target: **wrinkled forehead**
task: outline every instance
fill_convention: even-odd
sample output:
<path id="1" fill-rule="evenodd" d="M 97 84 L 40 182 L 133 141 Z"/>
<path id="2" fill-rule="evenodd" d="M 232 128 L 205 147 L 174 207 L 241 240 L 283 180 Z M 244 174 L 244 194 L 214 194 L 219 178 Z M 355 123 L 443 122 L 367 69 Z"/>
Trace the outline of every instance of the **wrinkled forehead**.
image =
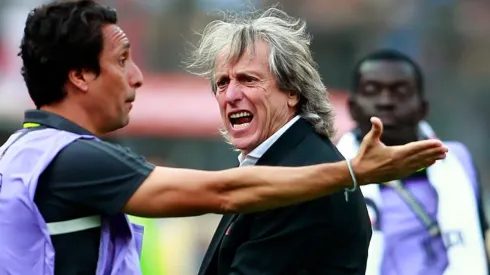
<path id="1" fill-rule="evenodd" d="M 114 24 L 107 24 L 109 25 L 104 25 L 102 28 L 102 32 L 104 39 L 104 48 L 107 50 L 118 50 L 121 46 L 129 43 L 129 39 L 124 31 L 118 26 Z"/>
<path id="2" fill-rule="evenodd" d="M 397 82 L 404 81 L 415 81 L 415 74 L 414 70 L 412 66 L 406 62 L 400 61 L 392 61 L 376 60 L 374 61 L 367 61 L 362 64 L 359 71 L 361 77 L 361 81 L 371 81 L 387 83 Z"/>
<path id="3" fill-rule="evenodd" d="M 238 71 L 249 70 L 254 70 L 262 72 L 270 72 L 268 59 L 269 51 L 269 46 L 264 42 L 258 41 L 254 44 L 242 49 L 235 49 L 229 46 L 224 47 L 217 56 L 215 66 L 216 64 L 216 74 L 231 73 Z"/>

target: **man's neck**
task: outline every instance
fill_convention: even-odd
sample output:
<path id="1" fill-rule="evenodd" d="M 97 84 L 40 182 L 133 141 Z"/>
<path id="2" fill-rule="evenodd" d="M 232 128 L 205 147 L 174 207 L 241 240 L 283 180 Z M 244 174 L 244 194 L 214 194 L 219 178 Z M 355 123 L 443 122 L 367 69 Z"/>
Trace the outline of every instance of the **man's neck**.
<path id="1" fill-rule="evenodd" d="M 295 115 L 285 123 L 270 136 L 264 141 L 255 148 L 253 150 L 249 151 L 242 150 L 240 155 L 239 156 L 239 160 L 240 162 L 244 160 L 248 155 L 252 153 L 253 154 L 255 158 L 260 158 L 265 151 L 267 151 L 278 138 L 293 125 L 296 121 L 300 119 L 300 116 Z"/>
<path id="2" fill-rule="evenodd" d="M 86 112 L 80 107 L 76 105 L 74 106 L 66 106 L 66 104 L 55 104 L 43 106 L 39 109 L 41 110 L 53 113 L 69 120 L 87 130 L 97 136 L 103 135 L 91 121 L 88 116 Z"/>

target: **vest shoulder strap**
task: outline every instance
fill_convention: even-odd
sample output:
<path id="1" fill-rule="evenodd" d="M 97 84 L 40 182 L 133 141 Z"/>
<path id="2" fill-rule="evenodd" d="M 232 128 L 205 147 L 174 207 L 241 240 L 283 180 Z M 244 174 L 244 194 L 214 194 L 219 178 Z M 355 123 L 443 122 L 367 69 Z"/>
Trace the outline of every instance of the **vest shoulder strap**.
<path id="1" fill-rule="evenodd" d="M 51 236 L 56 235 L 71 233 L 85 230 L 100 227 L 101 225 L 101 216 L 97 215 L 90 216 L 64 221 L 47 223 L 48 232 Z"/>

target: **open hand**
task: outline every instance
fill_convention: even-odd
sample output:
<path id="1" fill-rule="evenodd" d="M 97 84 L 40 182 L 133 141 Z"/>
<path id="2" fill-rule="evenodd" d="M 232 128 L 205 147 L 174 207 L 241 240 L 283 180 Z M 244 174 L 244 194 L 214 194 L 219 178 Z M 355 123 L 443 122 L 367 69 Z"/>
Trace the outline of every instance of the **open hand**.
<path id="1" fill-rule="evenodd" d="M 372 127 L 369 133 L 364 137 L 357 155 L 352 161 L 353 169 L 359 184 L 363 185 L 373 183 L 380 183 L 405 177 L 415 172 L 420 169 L 434 164 L 437 160 L 444 159 L 448 150 L 439 140 L 430 140 L 418 141 L 399 146 L 387 146 L 381 142 L 380 138 L 383 131 L 383 126 L 381 120 L 375 116 L 371 118 Z"/>

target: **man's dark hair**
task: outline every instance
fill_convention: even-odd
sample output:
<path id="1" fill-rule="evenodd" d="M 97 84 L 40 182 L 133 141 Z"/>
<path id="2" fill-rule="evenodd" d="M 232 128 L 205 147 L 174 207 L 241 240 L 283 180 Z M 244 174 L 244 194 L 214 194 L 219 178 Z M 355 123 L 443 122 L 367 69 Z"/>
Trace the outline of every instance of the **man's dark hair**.
<path id="1" fill-rule="evenodd" d="M 100 73 L 99 58 L 103 48 L 103 37 L 101 27 L 106 24 L 117 24 L 117 15 L 114 9 L 101 5 L 91 0 L 79 0 L 77 1 L 58 1 L 38 7 L 31 11 L 27 18 L 21 43 L 19 55 L 23 61 L 22 73 L 30 96 L 37 108 L 49 104 L 61 101 L 67 95 L 63 87 L 67 80 L 69 70 L 90 69 L 98 75 Z"/>
<path id="2" fill-rule="evenodd" d="M 413 69 L 415 75 L 415 79 L 417 87 L 420 93 L 423 94 L 424 90 L 424 81 L 422 72 L 420 66 L 412 59 L 408 56 L 398 51 L 390 49 L 380 49 L 369 54 L 364 57 L 357 62 L 354 68 L 353 77 L 353 82 L 352 91 L 354 92 L 357 90 L 361 76 L 360 69 L 363 64 L 368 61 L 385 61 L 404 62 L 409 64 Z"/>

